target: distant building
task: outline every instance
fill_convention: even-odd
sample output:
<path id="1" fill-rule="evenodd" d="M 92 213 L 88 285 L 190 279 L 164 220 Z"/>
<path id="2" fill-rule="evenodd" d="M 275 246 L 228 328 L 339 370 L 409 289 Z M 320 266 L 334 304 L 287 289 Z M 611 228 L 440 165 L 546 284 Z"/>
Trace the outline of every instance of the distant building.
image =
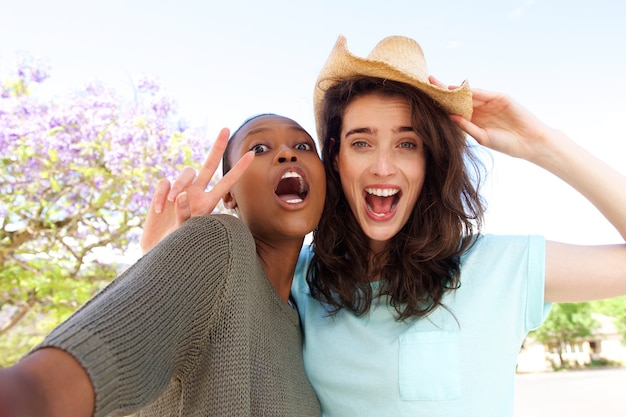
<path id="1" fill-rule="evenodd" d="M 614 318 L 604 315 L 593 313 L 592 317 L 600 324 L 591 336 L 574 341 L 563 347 L 563 359 L 573 365 L 584 366 L 589 364 L 593 361 L 605 361 L 626 365 L 626 346 L 621 335 L 616 328 Z M 551 345 L 544 345 L 529 337 L 525 341 L 518 358 L 517 372 L 543 372 L 552 370 L 552 363 L 559 364 L 559 357 L 556 347 Z"/>

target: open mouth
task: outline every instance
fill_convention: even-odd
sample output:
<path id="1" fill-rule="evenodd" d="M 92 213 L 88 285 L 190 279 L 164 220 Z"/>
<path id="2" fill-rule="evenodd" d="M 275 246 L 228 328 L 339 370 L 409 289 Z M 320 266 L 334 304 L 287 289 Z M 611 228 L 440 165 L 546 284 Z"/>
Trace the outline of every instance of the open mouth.
<path id="1" fill-rule="evenodd" d="M 275 190 L 275 194 L 283 201 L 290 204 L 294 204 L 302 202 L 307 196 L 309 189 L 308 184 L 300 174 L 294 171 L 288 171 L 283 174 Z"/>
<path id="2" fill-rule="evenodd" d="M 368 210 L 375 216 L 382 217 L 393 211 L 397 205 L 400 199 L 400 190 L 398 189 L 366 188 L 365 200 Z"/>

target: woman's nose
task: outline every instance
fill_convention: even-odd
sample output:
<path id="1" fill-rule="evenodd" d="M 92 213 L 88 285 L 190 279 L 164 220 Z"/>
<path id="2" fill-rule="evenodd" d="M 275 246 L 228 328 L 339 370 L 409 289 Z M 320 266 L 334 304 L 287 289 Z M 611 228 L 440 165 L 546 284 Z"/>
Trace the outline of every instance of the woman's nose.
<path id="1" fill-rule="evenodd" d="M 390 155 L 388 151 L 381 151 L 376 154 L 374 160 L 372 164 L 372 173 L 378 176 L 385 177 L 393 174 L 395 170 L 395 164 L 392 155 Z"/>
<path id="2" fill-rule="evenodd" d="M 277 155 L 277 159 L 276 159 L 278 163 L 292 162 L 296 162 L 297 160 L 297 156 L 295 150 L 291 148 L 286 146 L 282 146 Z"/>

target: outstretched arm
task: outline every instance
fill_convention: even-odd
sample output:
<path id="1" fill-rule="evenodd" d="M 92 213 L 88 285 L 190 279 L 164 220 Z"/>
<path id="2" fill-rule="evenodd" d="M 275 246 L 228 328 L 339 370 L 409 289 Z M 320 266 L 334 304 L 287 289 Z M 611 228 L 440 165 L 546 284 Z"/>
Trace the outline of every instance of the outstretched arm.
<path id="1" fill-rule="evenodd" d="M 26 417 L 32 416 L 69 417 L 92 416 L 94 409 L 94 391 L 90 380 L 87 374 L 80 364 L 69 354 L 56 348 L 45 348 L 36 351 L 11 367 L 0 370 L 0 416 L 11 417 L 15 416 Z"/>
<path id="2" fill-rule="evenodd" d="M 579 146 L 563 133 L 542 123 L 533 115 L 506 95 L 473 89 L 474 110 L 471 122 L 459 116 L 451 116 L 459 126 L 483 145 L 511 156 L 525 159 L 549 171 L 577 190 L 595 206 L 626 240 L 626 177 Z M 580 246 L 547 241 L 546 254 L 546 300 L 555 302 L 580 301 L 611 297 L 626 294 L 626 245 Z"/>
<path id="3" fill-rule="evenodd" d="M 141 247 L 144 253 L 150 250 L 161 240 L 179 227 L 190 217 L 208 215 L 214 210 L 218 202 L 231 188 L 254 159 L 254 153 L 250 152 L 244 155 L 232 168 L 210 191 L 205 191 L 219 164 L 227 144 L 229 136 L 229 130 L 225 128 L 221 130 L 202 167 L 197 174 L 193 168 L 186 167 L 172 184 L 166 179 L 162 179 L 157 185 L 145 223 L 141 241 Z"/>

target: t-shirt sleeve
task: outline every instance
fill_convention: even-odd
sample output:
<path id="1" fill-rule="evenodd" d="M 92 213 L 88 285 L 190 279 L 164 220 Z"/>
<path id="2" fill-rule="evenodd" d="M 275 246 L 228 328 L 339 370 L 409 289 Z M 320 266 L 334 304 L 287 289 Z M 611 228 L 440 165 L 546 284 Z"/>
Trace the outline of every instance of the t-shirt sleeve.
<path id="1" fill-rule="evenodd" d="M 223 221 L 228 215 L 192 218 L 160 243 L 52 332 L 39 347 L 54 346 L 69 352 L 80 362 L 90 376 L 96 395 L 95 415 L 105 415 L 114 411 L 132 412 L 146 405 L 158 396 L 177 372 L 184 372 L 197 357 L 206 340 L 205 335 L 218 317 L 220 304 L 224 302 L 224 282 L 231 265 L 230 246 L 248 244 L 254 254 L 254 243 L 244 225 L 238 220 Z"/>
<path id="2" fill-rule="evenodd" d="M 526 320 L 525 324 L 528 332 L 536 329 L 541 326 L 547 317 L 551 307 L 551 303 L 545 302 L 545 263 L 546 253 L 545 248 L 546 246 L 544 237 L 534 235 L 529 237 L 528 244 L 528 280 L 526 300 Z"/>

